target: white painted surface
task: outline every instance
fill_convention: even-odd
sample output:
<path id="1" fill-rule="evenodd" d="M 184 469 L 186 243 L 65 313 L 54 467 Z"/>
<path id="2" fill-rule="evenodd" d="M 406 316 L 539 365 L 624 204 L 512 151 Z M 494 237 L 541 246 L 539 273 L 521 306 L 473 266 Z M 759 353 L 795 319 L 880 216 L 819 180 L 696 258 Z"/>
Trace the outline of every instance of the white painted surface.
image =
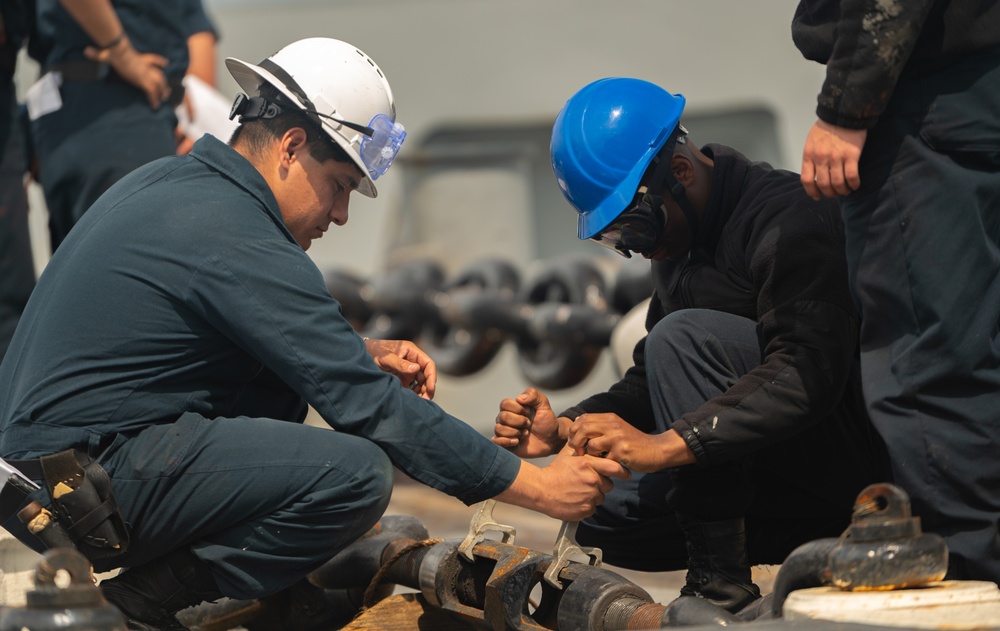
<path id="1" fill-rule="evenodd" d="M 783 618 L 790 621 L 811 619 L 841 622 L 865 623 L 888 626 L 924 629 L 970 630 L 1000 626 L 1000 589 L 992 582 L 970 581 L 943 581 L 927 587 L 886 591 L 848 592 L 832 587 L 814 588 L 796 591 L 789 595 L 783 607 Z"/>
<path id="2" fill-rule="evenodd" d="M 26 593 L 34 588 L 34 578 L 35 568 L 41 556 L 20 542 L 5 530 L 0 527 L 0 607 L 19 607 L 24 605 L 26 601 Z"/>

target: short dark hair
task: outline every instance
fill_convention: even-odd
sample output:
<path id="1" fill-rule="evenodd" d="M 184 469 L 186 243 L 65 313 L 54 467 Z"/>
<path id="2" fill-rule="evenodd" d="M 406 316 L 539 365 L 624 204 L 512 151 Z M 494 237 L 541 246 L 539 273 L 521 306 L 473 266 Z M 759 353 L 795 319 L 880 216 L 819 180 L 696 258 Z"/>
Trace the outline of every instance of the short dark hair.
<path id="1" fill-rule="evenodd" d="M 282 112 L 273 118 L 252 120 L 241 123 L 233 133 L 229 141 L 231 147 L 241 143 L 254 158 L 262 157 L 273 141 L 280 139 L 288 130 L 297 127 L 304 129 L 307 136 L 307 147 L 311 157 L 321 163 L 332 159 L 338 162 L 354 163 L 346 151 L 331 139 L 321 128 L 319 124 L 302 111 L 279 102 L 283 108 Z"/>

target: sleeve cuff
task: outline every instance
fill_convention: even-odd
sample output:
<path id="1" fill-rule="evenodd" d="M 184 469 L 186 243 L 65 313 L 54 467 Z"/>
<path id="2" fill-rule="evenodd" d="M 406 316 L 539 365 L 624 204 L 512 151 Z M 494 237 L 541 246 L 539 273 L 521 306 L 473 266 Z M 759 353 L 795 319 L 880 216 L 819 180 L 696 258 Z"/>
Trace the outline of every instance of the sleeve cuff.
<path id="1" fill-rule="evenodd" d="M 678 433 L 695 456 L 698 465 L 705 465 L 709 464 L 708 457 L 699 439 L 697 427 L 692 425 L 686 420 L 682 418 L 674 423 L 671 428 Z"/>
<path id="2" fill-rule="evenodd" d="M 509 488 L 514 481 L 520 469 L 521 461 L 519 457 L 504 449 L 497 447 L 497 452 L 493 464 L 486 473 L 481 483 L 471 489 L 456 496 L 461 501 L 469 506 L 494 497 Z"/>

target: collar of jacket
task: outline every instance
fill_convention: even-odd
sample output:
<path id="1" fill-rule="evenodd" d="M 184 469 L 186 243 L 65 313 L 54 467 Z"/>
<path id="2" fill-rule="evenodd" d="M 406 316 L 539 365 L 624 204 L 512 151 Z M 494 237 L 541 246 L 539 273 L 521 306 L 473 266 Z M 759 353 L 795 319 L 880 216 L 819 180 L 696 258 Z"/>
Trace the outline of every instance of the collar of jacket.
<path id="1" fill-rule="evenodd" d="M 291 242 L 297 243 L 286 227 L 275 197 L 273 193 L 261 174 L 245 157 L 228 145 L 207 133 L 195 143 L 189 155 L 219 172 L 259 200 L 273 221 Z"/>
<path id="2" fill-rule="evenodd" d="M 750 163 L 744 155 L 729 147 L 717 144 L 708 144 L 701 148 L 702 152 L 714 162 L 710 195 L 702 220 L 701 230 L 695 248 L 705 250 L 713 256 L 724 227 L 742 197 L 746 178 Z"/>

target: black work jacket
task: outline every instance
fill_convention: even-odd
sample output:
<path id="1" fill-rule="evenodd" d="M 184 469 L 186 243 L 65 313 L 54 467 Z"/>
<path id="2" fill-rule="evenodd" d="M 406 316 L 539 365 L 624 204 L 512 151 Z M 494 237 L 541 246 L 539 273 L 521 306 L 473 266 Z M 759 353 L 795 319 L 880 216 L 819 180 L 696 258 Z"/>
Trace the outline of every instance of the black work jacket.
<path id="1" fill-rule="evenodd" d="M 711 196 L 699 229 L 699 240 L 687 260 L 652 262 L 654 292 L 646 323 L 647 331 L 669 313 L 688 308 L 711 309 L 742 316 L 757 323 L 763 356 L 761 364 L 740 378 L 730 389 L 674 421 L 672 428 L 679 432 L 701 464 L 714 464 L 756 452 L 820 424 L 835 444 L 826 445 L 832 462 L 881 463 L 885 454 L 866 414 L 861 393 L 858 354 L 859 317 L 849 293 L 842 223 L 835 200 L 812 201 L 805 193 L 796 174 L 749 161 L 731 148 L 709 144 L 702 151 L 715 160 Z M 645 356 L 645 337 L 634 349 L 635 365 L 608 391 L 589 398 L 561 414 L 572 418 L 584 412 L 614 412 L 639 429 L 656 432 L 645 366 L 657 358 Z"/>
<path id="2" fill-rule="evenodd" d="M 979 0 L 913 0 L 890 2 L 875 0 L 801 0 L 793 17 L 792 34 L 794 42 L 805 58 L 827 65 L 826 78 L 818 98 L 817 116 L 825 122 L 846 128 L 865 129 L 872 128 L 886 106 L 901 75 L 935 70 L 964 57 L 996 49 L 1000 44 L 1000 2 L 983 2 Z"/>

